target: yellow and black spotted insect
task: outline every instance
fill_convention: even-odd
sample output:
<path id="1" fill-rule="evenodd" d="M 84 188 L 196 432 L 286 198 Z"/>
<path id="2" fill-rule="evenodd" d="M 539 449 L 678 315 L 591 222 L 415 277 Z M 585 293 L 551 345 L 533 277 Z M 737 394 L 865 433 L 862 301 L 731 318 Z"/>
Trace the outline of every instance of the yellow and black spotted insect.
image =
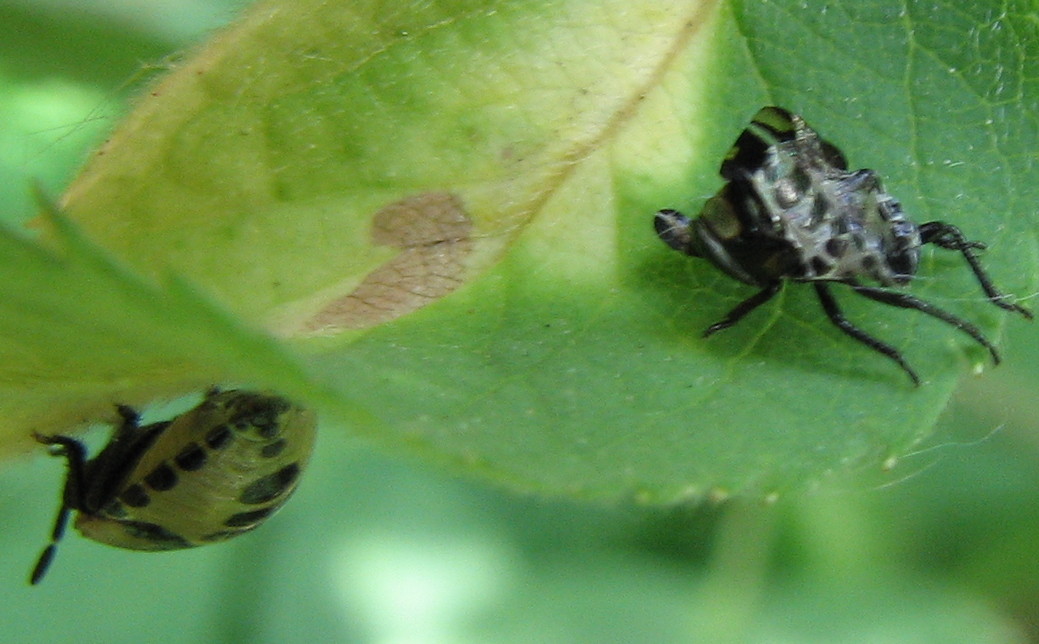
<path id="1" fill-rule="evenodd" d="M 171 420 L 139 427 L 137 411 L 127 406 L 117 406 L 122 420 L 105 448 L 88 461 L 86 448 L 80 441 L 66 436 L 36 436 L 38 441 L 49 446 L 52 454 L 67 458 L 68 472 L 50 544 L 45 548 L 31 574 L 30 583 L 39 583 L 50 565 L 72 510 L 77 512 L 75 527 L 87 538 L 113 546 L 142 551 L 159 551 L 186 548 L 222 541 L 254 529 L 283 505 L 295 488 L 315 443 L 316 416 L 313 412 L 276 395 L 238 390 L 221 391 L 212 389 L 198 406 Z"/>
<path id="2" fill-rule="evenodd" d="M 998 365 L 999 353 L 975 325 L 909 294 L 884 288 L 906 286 L 918 271 L 921 245 L 933 244 L 962 254 L 991 303 L 1030 319 L 1034 315 L 996 289 L 974 253 L 986 247 L 982 242 L 968 241 L 957 227 L 937 220 L 917 226 L 906 217 L 899 202 L 885 191 L 875 171 L 865 169 L 849 172 L 845 157 L 837 147 L 821 138 L 800 116 L 778 107 L 762 107 L 728 153 L 719 172 L 727 182 L 704 206 L 699 216 L 692 220 L 674 209 L 658 210 L 654 222 L 657 235 L 674 250 L 706 259 L 733 278 L 762 289 L 736 306 L 723 318 L 706 329 L 704 337 L 732 326 L 776 294 L 784 280 L 812 283 L 827 317 L 845 334 L 895 361 L 918 386 L 919 378 L 897 349 L 861 330 L 845 318 L 829 288 L 830 283 L 843 283 L 859 294 L 884 304 L 919 311 L 957 328 L 985 347 Z M 860 284 L 860 277 L 879 283 L 881 288 Z"/>

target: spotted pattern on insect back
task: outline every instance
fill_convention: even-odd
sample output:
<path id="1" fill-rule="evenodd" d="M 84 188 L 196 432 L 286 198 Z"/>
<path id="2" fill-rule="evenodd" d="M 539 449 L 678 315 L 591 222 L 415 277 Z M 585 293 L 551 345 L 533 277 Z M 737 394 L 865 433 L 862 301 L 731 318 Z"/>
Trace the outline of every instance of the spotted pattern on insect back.
<path id="1" fill-rule="evenodd" d="M 205 442 L 208 447 L 214 450 L 219 450 L 224 448 L 230 443 L 232 436 L 232 429 L 226 425 L 220 425 L 210 430 L 205 437 Z"/>
<path id="2" fill-rule="evenodd" d="M 714 197 L 707 200 L 697 218 L 690 218 L 671 208 L 658 211 L 654 218 L 655 233 L 671 248 L 691 256 L 704 258 L 733 278 L 761 288 L 704 331 L 705 336 L 733 326 L 778 293 L 784 281 L 811 282 L 827 317 L 844 334 L 896 362 L 917 386 L 921 380 L 898 349 L 870 335 L 846 319 L 829 285 L 842 283 L 863 297 L 899 308 L 914 309 L 954 327 L 987 349 L 997 365 L 1000 357 L 995 347 L 972 323 L 923 300 L 892 288 L 906 286 L 919 270 L 921 247 L 929 243 L 961 254 L 992 304 L 1031 319 L 1033 314 L 997 290 L 975 254 L 986 245 L 968 240 L 956 226 L 938 221 L 918 225 L 908 219 L 899 202 L 885 191 L 877 174 L 868 168 L 849 172 L 847 161 L 838 148 L 822 138 L 798 115 L 777 107 L 763 107 L 739 137 L 721 164 L 720 173 L 726 182 Z M 873 281 L 881 286 L 863 285 L 860 280 Z"/>
<path id="3" fill-rule="evenodd" d="M 134 550 L 167 550 L 185 548 L 224 540 L 253 529 L 278 510 L 295 489 L 314 446 L 316 419 L 312 412 L 274 394 L 236 390 L 224 391 L 213 389 L 197 407 L 169 421 L 138 427 L 138 413 L 125 405 L 118 408 L 122 420 L 108 445 L 93 459 L 86 460 L 86 448 L 77 440 L 63 436 L 38 436 L 39 441 L 50 446 L 53 454 L 67 458 L 69 474 L 50 543 L 41 554 L 29 580 L 37 584 L 49 567 L 70 512 L 76 512 L 75 527 L 86 537 L 106 544 Z"/>
<path id="4" fill-rule="evenodd" d="M 149 495 L 145 492 L 143 487 L 139 484 L 134 484 L 127 487 L 124 492 L 120 495 L 119 499 L 127 506 L 134 508 L 142 508 L 147 506 L 151 501 Z"/>
<path id="5" fill-rule="evenodd" d="M 205 466 L 208 458 L 204 449 L 196 443 L 193 442 L 188 445 L 175 457 L 174 461 L 178 468 L 186 472 L 193 472 L 199 470 Z"/>
<path id="6" fill-rule="evenodd" d="M 281 439 L 273 441 L 262 448 L 260 453 L 263 458 L 269 459 L 278 457 L 285 449 L 287 444 L 285 440 Z"/>
<path id="7" fill-rule="evenodd" d="M 145 482 L 153 491 L 162 492 L 171 490 L 176 486 L 178 479 L 176 472 L 168 464 L 162 464 L 145 477 Z"/>
<path id="8" fill-rule="evenodd" d="M 255 505 L 269 503 L 287 492 L 295 482 L 300 472 L 298 464 L 294 463 L 284 467 L 272 474 L 259 478 L 245 488 L 239 498 L 240 502 L 247 505 Z"/>
<path id="9" fill-rule="evenodd" d="M 252 527 L 267 518 L 276 508 L 267 508 L 238 513 L 231 516 L 223 524 L 229 527 Z"/>
<path id="10" fill-rule="evenodd" d="M 746 198 L 755 200 L 759 216 L 767 217 L 776 236 L 782 238 L 799 258 L 800 271 L 794 271 L 794 277 L 807 280 L 843 280 L 864 276 L 885 285 L 905 284 L 917 270 L 921 242 L 918 230 L 906 217 L 898 201 L 884 191 L 879 177 L 871 170 L 860 170 L 850 173 L 830 165 L 823 156 L 821 140 L 798 115 L 790 114 L 791 128 L 768 141 L 769 146 L 753 155 L 761 164 L 757 167 L 731 171 L 748 183 L 748 189 L 739 191 Z"/>
<path id="11" fill-rule="evenodd" d="M 128 533 L 138 538 L 145 539 L 156 544 L 158 550 L 165 550 L 186 548 L 191 545 L 182 537 L 169 531 L 161 526 L 151 523 L 136 521 L 129 521 L 124 524 Z"/>

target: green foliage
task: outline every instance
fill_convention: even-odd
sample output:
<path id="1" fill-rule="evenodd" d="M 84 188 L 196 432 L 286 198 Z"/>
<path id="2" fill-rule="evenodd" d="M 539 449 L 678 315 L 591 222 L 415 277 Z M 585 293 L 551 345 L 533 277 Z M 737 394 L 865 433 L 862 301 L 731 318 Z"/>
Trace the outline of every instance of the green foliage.
<path id="1" fill-rule="evenodd" d="M 939 17 L 864 7 L 849 11 L 783 13 L 783 7 L 671 3 L 620 5 L 543 0 L 535 3 L 426 3 L 384 12 L 381 3 L 303 3 L 284 13 L 264 2 L 153 86 L 68 190 L 61 207 L 100 249 L 91 249 L 71 228 L 51 229 L 50 238 L 69 247 L 63 260 L 22 252 L 2 253 L 8 288 L 2 299 L 7 387 L 34 391 L 2 411 L 19 420 L 9 431 L 97 415 L 117 398 L 133 401 L 191 390 L 206 382 L 256 381 L 359 423 L 355 431 L 521 488 L 585 496 L 669 501 L 727 492 L 765 494 L 814 483 L 830 471 L 877 467 L 927 435 L 965 363 L 981 367 L 984 352 L 933 320 L 854 301 L 851 317 L 901 347 L 930 382 L 914 391 L 891 365 L 843 337 L 824 320 L 810 293 L 796 287 L 738 328 L 705 342 L 698 333 L 749 291 L 711 268 L 668 252 L 654 237 L 649 221 L 659 206 L 691 206 L 719 186 L 715 166 L 746 120 L 761 103 L 780 103 L 804 114 L 858 163 L 878 168 L 917 220 L 947 217 L 993 247 L 985 262 L 1009 291 L 1025 292 L 1035 284 L 1034 183 L 1024 162 L 1037 142 L 1023 21 L 957 17 L 971 48 L 929 33 L 952 28 Z M 919 292 L 942 301 L 961 300 L 964 313 L 995 334 L 1005 315 L 985 304 L 957 256 L 928 260 Z M 221 323 L 213 302 L 284 338 L 296 357 Z M 780 47 L 790 26 L 820 36 L 793 51 Z M 357 312 L 356 302 L 390 314 L 375 320 Z M 398 299 L 418 292 L 419 304 L 396 309 Z M 973 81 L 996 66 L 999 84 Z M 404 238 L 429 224 L 433 238 Z M 137 286 L 132 270 L 161 285 Z M 114 253 L 128 270 L 116 269 L 102 253 Z"/>
<path id="2" fill-rule="evenodd" d="M 39 600 L 20 586 L 49 524 L 59 462 L 39 461 L 29 479 L 16 467 L 5 480 L 7 515 L 28 506 L 32 515 L 7 524 L 2 583 L 10 585 L 5 633 L 37 642 L 72 626 L 128 642 L 153 629 L 188 640 L 388 639 L 406 626 L 457 640 L 669 640 L 736 634 L 748 640 L 861 641 L 1020 641 L 1006 614 L 1034 615 L 1034 514 L 1024 499 L 1039 488 L 1027 436 L 1035 374 L 1024 359 L 1035 330 L 1014 319 L 1006 365 L 980 379 L 951 413 L 970 442 L 1009 418 L 1011 429 L 976 448 L 911 454 L 933 428 L 960 374 L 987 360 L 982 350 L 933 320 L 838 295 L 853 320 L 902 349 L 927 382 L 915 391 L 895 367 L 831 329 L 810 293 L 794 285 L 735 329 L 703 341 L 699 332 L 750 292 L 709 266 L 675 254 L 654 238 L 651 215 L 662 206 L 692 211 L 720 186 L 717 164 L 749 117 L 764 103 L 788 106 L 846 151 L 853 167 L 874 167 L 916 222 L 944 218 L 991 245 L 983 259 L 1002 288 L 1025 297 L 1036 290 L 1037 29 L 1028 3 L 766 3 L 494 2 L 334 3 L 296 0 L 288 12 L 263 2 L 152 86 L 60 202 L 61 214 L 45 211 L 42 236 L 8 231 L 0 240 L 0 408 L 7 451 L 28 446 L 30 430 L 64 429 L 110 416 L 112 402 L 142 403 L 220 382 L 255 382 L 314 404 L 324 419 L 317 461 L 294 502 L 258 534 L 219 548 L 148 557 L 69 539 Z M 324 313 L 422 245 L 377 242 L 373 222 L 387 206 L 403 203 L 462 217 L 470 232 L 444 253 L 464 269 L 419 308 L 378 320 Z M 929 254 L 913 290 L 999 335 L 1006 316 L 985 301 L 957 256 Z M 733 493 L 751 499 L 812 486 L 828 494 L 767 509 L 736 505 L 717 522 L 692 511 L 587 507 L 575 497 L 660 503 Z M 346 435 L 517 489 L 541 491 L 570 500 L 519 499 L 409 471 L 342 443 Z M 0 101 L 8 128 L 39 135 L 12 98 L 32 85 L 13 76 Z M 911 478 L 893 491 L 832 493 L 837 479 L 855 473 L 850 490 Z M 39 175 L 55 186 L 76 153 L 67 152 Z M 89 80 L 72 92 L 87 113 L 98 91 Z M 105 581 L 70 593 L 65 584 L 80 578 Z M 2 187 L 28 195 L 28 178 Z M 424 588 L 441 604 L 419 603 Z"/>

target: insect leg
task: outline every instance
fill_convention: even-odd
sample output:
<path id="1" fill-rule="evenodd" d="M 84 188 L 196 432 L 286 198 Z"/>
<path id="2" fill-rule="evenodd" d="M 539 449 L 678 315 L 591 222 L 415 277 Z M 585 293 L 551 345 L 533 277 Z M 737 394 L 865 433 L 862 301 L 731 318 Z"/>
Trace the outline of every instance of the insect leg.
<path id="1" fill-rule="evenodd" d="M 815 288 L 821 304 L 831 322 L 847 335 L 896 362 L 911 378 L 915 386 L 919 386 L 920 382 L 918 375 L 905 360 L 900 351 L 863 331 L 846 319 L 840 309 L 827 284 L 820 282 L 812 282 Z"/>
<path id="2" fill-rule="evenodd" d="M 967 240 L 961 231 L 956 226 L 937 221 L 922 224 L 919 228 L 922 244 L 933 243 L 942 248 L 961 252 L 968 263 L 990 301 L 1003 309 L 1018 313 L 1029 319 L 1033 319 L 1033 312 L 1019 305 L 1007 302 L 1007 296 L 999 291 L 994 285 L 973 250 L 980 250 L 986 247 L 984 243 Z"/>
<path id="3" fill-rule="evenodd" d="M 743 301 L 734 308 L 721 320 L 713 324 L 705 330 L 702 337 L 707 337 L 718 331 L 731 327 L 752 311 L 766 302 L 770 299 L 777 293 L 781 286 L 781 282 L 778 280 L 767 285 L 759 292 Z"/>
<path id="4" fill-rule="evenodd" d="M 852 288 L 858 293 L 868 298 L 888 305 L 916 310 L 940 320 L 962 331 L 989 350 L 995 364 L 999 364 L 1000 357 L 996 349 L 977 327 L 970 323 L 927 302 L 906 293 L 889 291 L 874 287 L 865 286 L 855 283 L 851 283 Z"/>

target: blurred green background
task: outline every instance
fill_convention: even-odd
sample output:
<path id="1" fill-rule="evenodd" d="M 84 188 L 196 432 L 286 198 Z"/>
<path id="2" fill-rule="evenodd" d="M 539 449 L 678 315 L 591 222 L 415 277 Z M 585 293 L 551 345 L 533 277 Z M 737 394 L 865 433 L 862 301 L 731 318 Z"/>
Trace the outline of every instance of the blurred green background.
<path id="1" fill-rule="evenodd" d="M 0 474 L 0 598 L 0 638 L 4 642 L 491 642 L 1039 642 L 1039 410 L 1034 393 L 1039 361 L 1034 325 L 1011 323 L 1002 366 L 966 383 L 947 410 L 931 443 L 887 472 L 772 503 L 733 501 L 705 507 L 600 506 L 511 495 L 418 463 L 395 460 L 349 440 L 347 430 L 324 425 L 313 464 L 294 500 L 262 530 L 224 545 L 167 554 L 124 553 L 69 535 L 45 584 L 31 589 L 25 580 L 51 526 L 63 473 L 62 462 L 41 455 L 6 464 Z M 32 215 L 31 179 L 58 194 L 88 151 L 126 109 L 133 90 L 172 57 L 232 17 L 240 0 L 0 0 L 0 215 L 15 223 Z M 96 446 L 106 435 L 99 430 L 89 436 Z"/>

